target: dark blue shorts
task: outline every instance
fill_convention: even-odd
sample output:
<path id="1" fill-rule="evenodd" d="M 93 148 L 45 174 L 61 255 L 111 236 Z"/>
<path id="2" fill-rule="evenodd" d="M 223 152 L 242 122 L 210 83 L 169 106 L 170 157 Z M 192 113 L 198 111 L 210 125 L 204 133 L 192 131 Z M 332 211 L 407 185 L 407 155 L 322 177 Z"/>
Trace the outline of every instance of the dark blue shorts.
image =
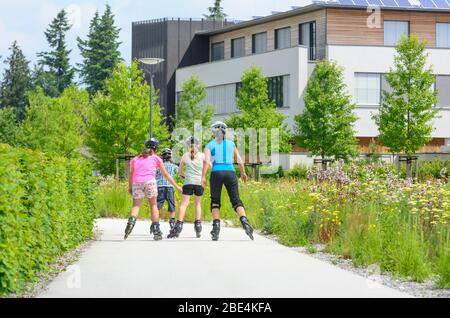
<path id="1" fill-rule="evenodd" d="M 157 202 L 158 210 L 161 210 L 163 207 L 166 200 L 168 204 L 168 212 L 172 213 L 176 211 L 175 200 L 174 192 L 174 188 L 170 187 L 158 187 L 158 193 Z"/>

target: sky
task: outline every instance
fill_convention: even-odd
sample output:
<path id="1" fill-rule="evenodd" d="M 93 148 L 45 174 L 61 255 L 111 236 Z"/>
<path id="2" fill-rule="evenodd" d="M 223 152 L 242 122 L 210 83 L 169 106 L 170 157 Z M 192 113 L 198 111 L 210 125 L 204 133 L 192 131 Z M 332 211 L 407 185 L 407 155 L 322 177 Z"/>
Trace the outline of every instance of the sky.
<path id="1" fill-rule="evenodd" d="M 123 58 L 129 62 L 131 58 L 131 22 L 166 17 L 200 17 L 207 12 L 207 8 L 213 4 L 214 0 L 101 0 L 0 0 L 0 74 L 3 74 L 5 66 L 3 62 L 9 54 L 8 49 L 16 39 L 30 62 L 30 69 L 37 60 L 36 53 L 49 50 L 45 38 L 44 31 L 60 10 L 66 9 L 73 27 L 67 34 L 68 47 L 72 49 L 71 58 L 72 65 L 81 61 L 76 39 L 79 36 L 84 39 L 88 31 L 90 21 L 97 10 L 102 13 L 106 4 L 111 6 L 116 19 L 116 25 L 121 28 L 120 39 L 122 43 L 120 48 Z M 239 20 L 247 20 L 254 16 L 261 16 L 268 15 L 273 11 L 287 11 L 292 6 L 300 6 L 309 4 L 312 0 L 224 0 L 223 5 L 226 14 L 231 18 Z"/>

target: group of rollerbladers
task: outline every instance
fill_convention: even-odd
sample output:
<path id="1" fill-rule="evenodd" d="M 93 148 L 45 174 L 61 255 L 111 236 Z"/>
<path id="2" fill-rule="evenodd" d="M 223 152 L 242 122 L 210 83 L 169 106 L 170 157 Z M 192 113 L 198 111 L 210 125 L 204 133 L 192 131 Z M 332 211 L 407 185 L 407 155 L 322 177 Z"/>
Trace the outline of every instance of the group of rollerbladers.
<path id="1" fill-rule="evenodd" d="M 163 234 L 160 227 L 160 217 L 159 212 L 167 201 L 168 206 L 170 230 L 167 238 L 172 239 L 178 238 L 182 232 L 184 223 L 184 218 L 192 196 L 194 196 L 195 218 L 194 228 L 197 238 L 201 238 L 202 226 L 202 213 L 201 204 L 204 191 L 208 184 L 206 178 L 208 171 L 212 168 L 209 182 L 210 188 L 211 211 L 213 220 L 213 227 L 211 234 L 213 242 L 219 240 L 221 224 L 220 214 L 222 189 L 225 185 L 232 206 L 239 217 L 243 228 L 248 236 L 253 240 L 253 229 L 246 216 L 246 212 L 239 194 L 239 186 L 233 162 L 239 163 L 242 181 L 247 182 L 248 179 L 242 159 L 233 141 L 226 139 L 227 127 L 223 122 L 216 122 L 211 127 L 213 138 L 206 146 L 203 153 L 199 141 L 194 137 L 190 137 L 186 142 L 187 151 L 182 157 L 179 167 L 172 163 L 172 151 L 168 149 L 163 149 L 158 157 L 159 141 L 152 137 L 145 142 L 145 150 L 130 162 L 129 192 L 133 197 L 133 207 L 125 231 L 125 240 L 130 236 L 137 221 L 140 207 L 144 199 L 148 198 L 151 211 L 151 222 L 150 233 L 156 241 L 163 240 Z M 176 217 L 175 190 L 183 193 L 180 204 L 178 219 Z M 180 187 L 174 180 L 176 173 L 184 179 L 184 186 Z"/>

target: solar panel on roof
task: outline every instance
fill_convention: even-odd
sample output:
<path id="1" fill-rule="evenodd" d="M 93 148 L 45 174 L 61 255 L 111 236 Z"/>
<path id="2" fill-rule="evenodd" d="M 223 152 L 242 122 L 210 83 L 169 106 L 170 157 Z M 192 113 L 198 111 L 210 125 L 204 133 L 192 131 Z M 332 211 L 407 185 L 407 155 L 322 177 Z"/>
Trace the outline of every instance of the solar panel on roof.
<path id="1" fill-rule="evenodd" d="M 421 2 L 423 7 L 426 8 L 436 8 L 436 6 L 434 2 L 430 0 L 422 0 Z"/>
<path id="2" fill-rule="evenodd" d="M 382 0 L 368 0 L 369 5 L 376 5 L 381 6 L 384 4 L 380 1 Z"/>
<path id="3" fill-rule="evenodd" d="M 355 5 L 367 6 L 368 4 L 366 0 L 354 0 Z"/>
<path id="4" fill-rule="evenodd" d="M 412 6 L 409 0 L 396 0 L 397 4 L 401 7 L 412 7 Z"/>
<path id="5" fill-rule="evenodd" d="M 353 1 L 351 0 L 339 0 L 341 1 L 336 1 L 337 2 L 343 5 L 354 5 Z M 335 2 L 335 1 L 331 1 L 331 2 Z"/>
<path id="6" fill-rule="evenodd" d="M 357 6 L 361 7 L 371 5 L 377 5 L 383 7 L 402 8 L 421 9 L 441 9 L 450 10 L 450 0 L 313 0 L 313 3 L 320 4 L 336 5 L 349 6 Z"/>
<path id="7" fill-rule="evenodd" d="M 441 4 L 442 6 L 442 8 L 449 9 L 450 7 L 450 2 L 448 2 L 448 0 L 446 1 Z M 441 8 L 441 6 L 438 7 Z"/>
<path id="8" fill-rule="evenodd" d="M 398 7 L 398 4 L 394 1 L 396 0 L 383 0 L 383 2 L 385 6 L 394 7 Z"/>

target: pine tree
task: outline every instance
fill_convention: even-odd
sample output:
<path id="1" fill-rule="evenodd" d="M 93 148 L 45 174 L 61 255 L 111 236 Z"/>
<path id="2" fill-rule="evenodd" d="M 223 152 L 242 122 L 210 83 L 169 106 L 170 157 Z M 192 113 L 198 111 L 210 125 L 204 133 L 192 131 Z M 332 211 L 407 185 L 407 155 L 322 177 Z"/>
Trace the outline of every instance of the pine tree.
<path id="1" fill-rule="evenodd" d="M 80 51 L 84 61 L 78 65 L 80 68 L 80 74 L 84 82 L 87 86 L 87 89 L 92 96 L 97 92 L 103 92 L 105 89 L 105 80 L 110 77 L 116 66 L 121 60 L 119 49 L 121 42 L 118 41 L 119 37 L 120 29 L 115 26 L 114 16 L 108 4 L 102 17 L 96 12 L 91 22 L 87 40 L 77 39 Z"/>
<path id="2" fill-rule="evenodd" d="M 295 117 L 298 143 L 316 156 L 320 156 L 323 160 L 328 158 L 339 159 L 347 159 L 357 154 L 354 124 L 357 118 L 354 114 L 355 104 L 352 103 L 351 98 L 347 93 L 342 69 L 334 62 L 324 60 L 317 62 L 315 70 L 308 83 L 304 96 L 305 110 L 303 113 Z"/>
<path id="3" fill-rule="evenodd" d="M 402 153 L 407 156 L 407 177 L 412 179 L 412 170 L 411 159 L 414 154 L 430 141 L 433 129 L 432 122 L 439 110 L 433 106 L 437 103 L 438 92 L 432 90 L 435 79 L 432 68 L 426 67 L 428 55 L 425 51 L 427 45 L 419 40 L 417 36 L 413 35 L 409 37 L 402 37 L 396 48 L 397 53 L 394 60 L 394 68 L 385 76 L 393 92 L 384 92 L 383 102 L 379 114 L 374 117 L 379 129 L 381 143 L 386 146 L 393 152 Z"/>
<path id="4" fill-rule="evenodd" d="M 42 52 L 37 55 L 41 58 L 39 64 L 44 67 L 42 71 L 49 73 L 41 79 L 51 81 L 43 86 L 48 86 L 48 90 L 44 91 L 51 96 L 56 90 L 60 95 L 64 90 L 64 89 L 72 84 L 75 71 L 70 65 L 69 56 L 71 52 L 66 46 L 66 32 L 70 30 L 71 26 L 69 25 L 66 12 L 63 9 L 52 22 L 49 27 L 45 32 L 45 35 L 49 45 L 54 50 L 49 52 Z M 51 86 L 55 85 L 54 90 Z"/>
<path id="5" fill-rule="evenodd" d="M 4 62 L 7 66 L 4 72 L 3 79 L 0 85 L 0 108 L 12 107 L 15 110 L 17 118 L 19 121 L 23 120 L 28 102 L 27 92 L 31 87 L 30 71 L 29 66 L 29 61 L 27 61 L 22 51 L 15 40 L 10 48 L 11 54 Z"/>
<path id="6" fill-rule="evenodd" d="M 224 10 L 222 6 L 221 7 L 222 0 L 215 0 L 214 6 L 208 8 L 209 14 L 205 15 L 204 16 L 209 19 L 213 20 L 224 20 L 227 16 L 228 15 L 224 13 Z"/>

